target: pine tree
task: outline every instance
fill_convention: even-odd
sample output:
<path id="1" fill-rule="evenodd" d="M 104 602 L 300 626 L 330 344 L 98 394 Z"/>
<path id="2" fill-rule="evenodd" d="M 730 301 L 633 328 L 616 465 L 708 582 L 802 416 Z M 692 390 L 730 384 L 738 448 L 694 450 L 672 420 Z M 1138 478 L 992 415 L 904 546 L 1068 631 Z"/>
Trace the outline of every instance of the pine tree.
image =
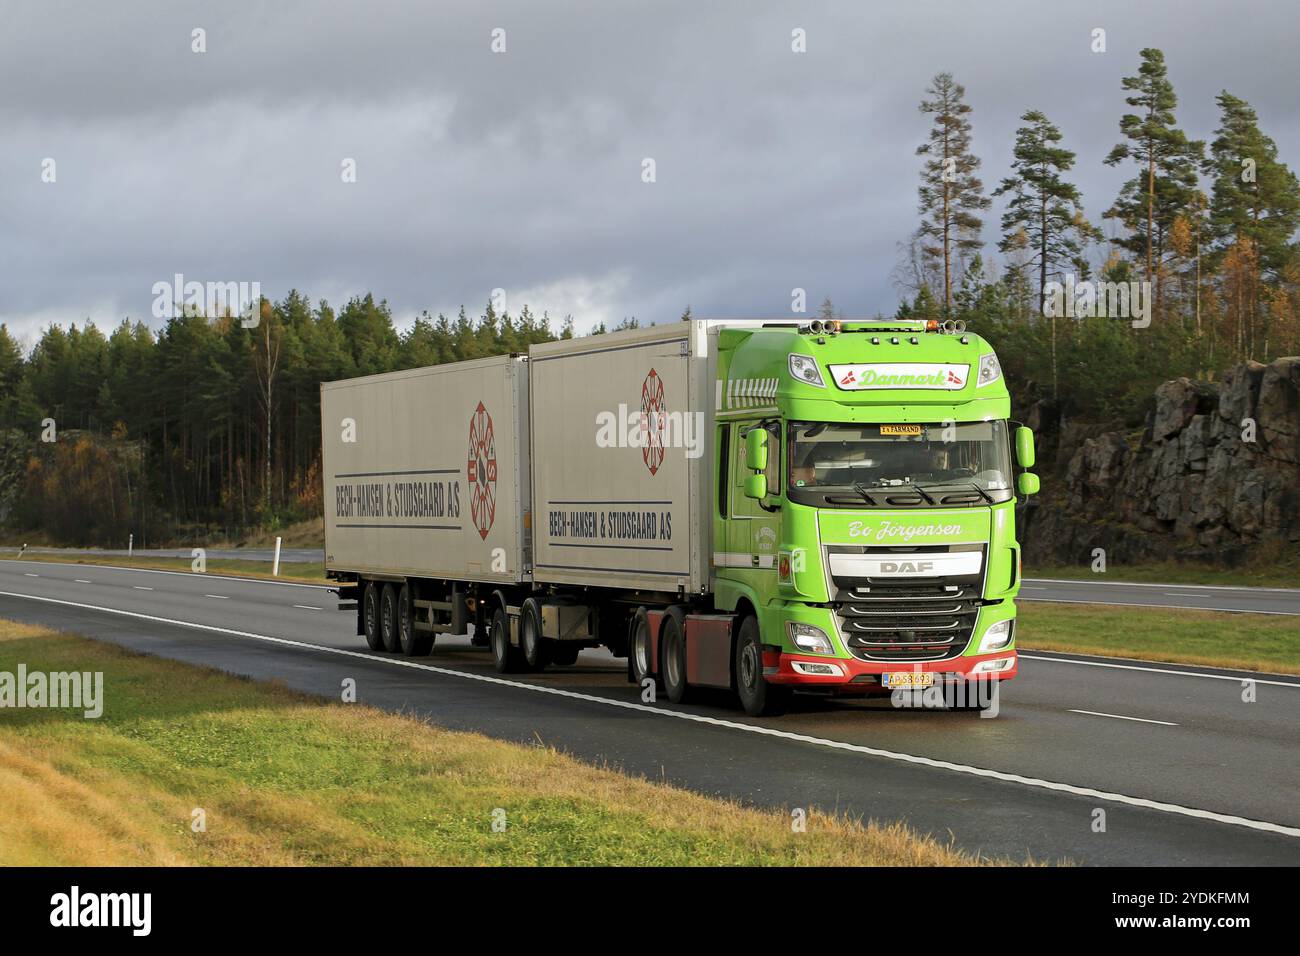
<path id="1" fill-rule="evenodd" d="M 983 184 L 975 174 L 981 162 L 970 150 L 970 106 L 964 102 L 965 88 L 955 82 L 951 73 L 941 71 L 926 90 L 931 99 L 921 101 L 920 112 L 934 116 L 928 141 L 917 148 L 917 155 L 927 156 L 919 189 L 919 212 L 923 218 L 917 234 L 923 243 L 922 252 L 931 261 L 942 263 L 943 283 L 943 304 L 945 315 L 952 313 L 954 280 L 959 262 L 982 246 L 979 236 L 982 224 L 977 212 L 988 207 L 991 200 L 983 195 Z"/>
<path id="2" fill-rule="evenodd" d="M 1300 185 L 1295 174 L 1279 160 L 1276 143 L 1260 130 L 1255 110 L 1246 102 L 1224 91 L 1216 98 L 1221 111 L 1221 124 L 1211 145 L 1204 172 L 1213 177 L 1210 224 L 1217 241 L 1224 246 L 1244 236 L 1254 241 L 1262 267 L 1274 278 L 1291 257 L 1291 240 L 1300 224 Z"/>
<path id="3" fill-rule="evenodd" d="M 1128 141 L 1115 145 L 1104 162 L 1113 166 L 1132 159 L 1141 171 L 1124 185 L 1117 200 L 1104 216 L 1119 220 L 1131 233 L 1117 242 L 1136 257 L 1145 259 L 1145 278 L 1154 292 L 1154 307 L 1158 313 L 1162 302 L 1160 276 L 1167 237 L 1177 215 L 1191 203 L 1197 186 L 1197 167 L 1205 150 L 1203 142 L 1190 140 L 1175 124 L 1176 95 L 1168 78 L 1162 51 L 1149 47 L 1141 51 L 1142 62 L 1137 76 L 1123 78 L 1123 88 L 1134 93 L 1125 102 L 1141 114 L 1124 114 L 1119 127 Z"/>

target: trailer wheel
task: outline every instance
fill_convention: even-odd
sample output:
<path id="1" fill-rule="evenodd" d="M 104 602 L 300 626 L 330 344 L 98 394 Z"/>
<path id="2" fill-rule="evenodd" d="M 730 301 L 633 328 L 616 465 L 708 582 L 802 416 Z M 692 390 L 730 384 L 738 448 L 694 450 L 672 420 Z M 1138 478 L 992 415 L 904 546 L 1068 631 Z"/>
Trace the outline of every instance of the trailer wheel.
<path id="1" fill-rule="evenodd" d="M 686 674 L 686 652 L 682 614 L 678 609 L 672 608 L 664 615 L 660 638 L 661 660 L 660 670 L 669 701 L 675 704 L 683 703 L 688 693 Z"/>
<path id="2" fill-rule="evenodd" d="M 632 619 L 632 629 L 628 650 L 628 668 L 629 680 L 640 688 L 647 678 L 654 679 L 652 672 L 651 639 L 648 617 L 644 608 L 638 608 Z"/>
<path id="3" fill-rule="evenodd" d="M 435 634 L 415 630 L 411 590 L 409 584 L 403 584 L 397 597 L 398 611 L 398 631 L 401 651 L 408 656 L 427 656 L 432 649 L 435 639 Z"/>
<path id="4" fill-rule="evenodd" d="M 537 600 L 530 598 L 523 602 L 520 614 L 520 649 L 527 669 L 536 672 L 543 670 L 548 661 L 548 647 L 542 633 L 540 609 Z"/>
<path id="5" fill-rule="evenodd" d="M 578 644 L 571 642 L 558 642 L 549 648 L 548 659 L 550 663 L 565 666 L 574 664 L 577 660 L 580 649 Z"/>
<path id="6" fill-rule="evenodd" d="M 511 673 L 520 670 L 522 661 L 518 649 L 512 646 L 509 639 L 509 621 L 505 610 L 499 606 L 493 614 L 490 627 L 489 640 L 493 656 L 495 670 L 499 673 Z"/>
<path id="7" fill-rule="evenodd" d="M 380 628 L 384 649 L 390 652 L 400 652 L 401 648 L 398 624 L 397 591 L 393 584 L 384 584 L 380 604 Z"/>
<path id="8" fill-rule="evenodd" d="M 363 630 L 367 645 L 372 651 L 379 651 L 383 649 L 383 645 L 379 620 L 380 588 L 373 582 L 366 582 L 364 586 L 363 599 Z"/>
<path id="9" fill-rule="evenodd" d="M 739 697 L 746 713 L 751 716 L 777 716 L 784 713 L 792 694 L 789 688 L 768 683 L 763 674 L 762 653 L 758 622 L 754 615 L 744 617 L 739 630 L 733 665 L 733 672 Z"/>

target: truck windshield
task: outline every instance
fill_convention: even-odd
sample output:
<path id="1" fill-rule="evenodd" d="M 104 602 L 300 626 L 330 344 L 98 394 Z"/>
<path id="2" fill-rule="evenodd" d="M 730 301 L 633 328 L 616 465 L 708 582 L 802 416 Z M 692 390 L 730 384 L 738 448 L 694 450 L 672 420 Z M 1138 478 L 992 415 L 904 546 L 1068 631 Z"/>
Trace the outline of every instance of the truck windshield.
<path id="1" fill-rule="evenodd" d="M 798 500 L 806 492 L 854 496 L 869 503 L 871 491 L 915 490 L 922 500 L 933 502 L 933 497 L 925 494 L 933 489 L 966 491 L 984 500 L 1007 500 L 1011 495 L 1011 465 L 1007 426 L 1003 421 L 946 424 L 865 424 L 794 422 L 789 424 L 788 475 L 790 496 Z"/>

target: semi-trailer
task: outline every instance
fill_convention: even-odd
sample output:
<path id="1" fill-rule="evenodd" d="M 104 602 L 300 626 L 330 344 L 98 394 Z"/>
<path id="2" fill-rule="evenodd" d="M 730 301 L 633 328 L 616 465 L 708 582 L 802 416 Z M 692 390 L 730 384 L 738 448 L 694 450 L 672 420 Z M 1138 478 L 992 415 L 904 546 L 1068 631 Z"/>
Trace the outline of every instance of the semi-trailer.
<path id="1" fill-rule="evenodd" d="M 1021 580 L 1014 505 L 1038 490 L 1032 432 L 1010 420 L 1010 397 L 992 346 L 955 322 L 897 321 L 687 321 L 534 345 L 528 352 L 321 384 L 326 572 L 372 650 L 419 655 L 430 653 L 438 634 L 473 634 L 502 673 L 573 664 L 582 648 L 600 646 L 627 660 L 628 679 L 680 702 L 696 687 L 732 689 L 750 715 L 780 714 L 794 691 L 857 697 L 1009 679 L 1017 674 L 1015 600 Z"/>

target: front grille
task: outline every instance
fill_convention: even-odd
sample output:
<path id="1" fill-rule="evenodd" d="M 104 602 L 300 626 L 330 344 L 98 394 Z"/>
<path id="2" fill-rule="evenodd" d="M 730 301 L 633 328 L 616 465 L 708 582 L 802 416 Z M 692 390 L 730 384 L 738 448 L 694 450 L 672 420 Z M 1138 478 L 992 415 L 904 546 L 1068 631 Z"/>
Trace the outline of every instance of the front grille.
<path id="1" fill-rule="evenodd" d="M 871 662 L 891 661 L 912 662 L 950 659 L 961 655 L 968 646 L 974 630 L 981 601 L 983 572 L 977 575 L 935 578 L 880 578 L 836 579 L 835 607 L 846 648 L 858 659 Z"/>

